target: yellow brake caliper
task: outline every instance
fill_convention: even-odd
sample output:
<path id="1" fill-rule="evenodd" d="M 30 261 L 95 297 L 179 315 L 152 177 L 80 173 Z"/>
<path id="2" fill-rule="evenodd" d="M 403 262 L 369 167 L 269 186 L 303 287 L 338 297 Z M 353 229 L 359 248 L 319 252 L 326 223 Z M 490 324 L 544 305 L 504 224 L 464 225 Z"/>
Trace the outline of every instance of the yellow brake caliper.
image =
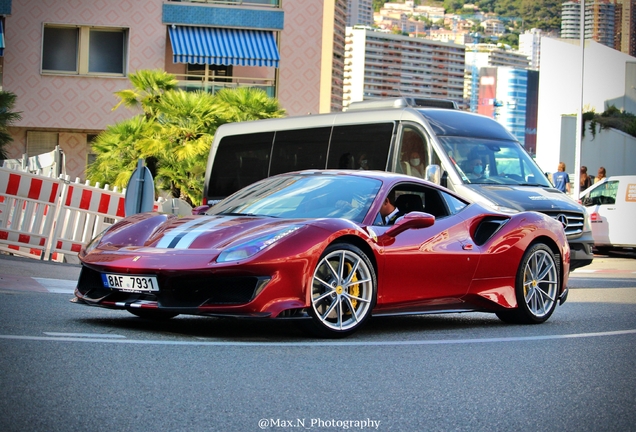
<path id="1" fill-rule="evenodd" d="M 349 288 L 349 292 L 352 296 L 359 297 L 360 293 L 360 289 L 359 284 L 354 284 L 356 285 L 351 285 Z M 357 282 L 358 280 L 357 276 L 357 272 L 351 277 L 351 282 Z M 352 266 L 350 263 L 346 263 L 347 272 L 351 272 L 352 268 Z M 356 308 L 357 304 L 357 300 L 355 299 L 351 299 L 351 302 L 354 309 Z"/>

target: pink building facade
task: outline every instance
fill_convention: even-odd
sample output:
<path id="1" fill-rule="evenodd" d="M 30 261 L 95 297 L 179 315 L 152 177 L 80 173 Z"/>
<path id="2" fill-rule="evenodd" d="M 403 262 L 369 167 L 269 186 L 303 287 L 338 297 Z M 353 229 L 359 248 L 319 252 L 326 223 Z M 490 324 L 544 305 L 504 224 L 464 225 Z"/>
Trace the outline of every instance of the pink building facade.
<path id="1" fill-rule="evenodd" d="M 289 116 L 333 110 L 328 104 L 321 104 L 321 100 L 330 99 L 334 90 L 330 73 L 334 49 L 331 39 L 328 46 L 323 46 L 323 36 L 327 30 L 333 35 L 335 0 L 304 0 L 284 1 L 257 0 L 238 2 L 182 2 L 154 0 L 11 0 L 8 13 L 3 16 L 5 43 L 1 88 L 17 94 L 16 111 L 21 111 L 22 119 L 9 129 L 15 141 L 7 148 L 10 159 L 42 153 L 57 145 L 65 152 L 67 175 L 83 178 L 86 165 L 90 162 L 90 141 L 108 126 L 128 118 L 137 113 L 123 107 L 112 110 L 119 100 L 113 92 L 131 87 L 127 75 L 142 69 L 162 69 L 174 74 L 188 86 L 198 81 L 186 81 L 187 76 L 207 73 L 230 74 L 220 81 L 241 85 L 263 85 L 270 95 L 277 97 Z M 175 49 L 171 40 L 171 29 L 209 27 L 250 32 L 275 41 L 275 66 L 245 66 L 237 64 L 228 68 L 216 70 L 216 66 L 196 67 L 183 61 L 175 62 Z M 105 51 L 105 59 L 123 57 L 121 64 L 113 66 L 111 61 L 93 65 L 93 53 L 100 49 L 99 39 L 123 41 L 123 53 Z M 64 52 L 57 48 L 74 32 L 78 33 L 77 62 L 73 71 L 64 70 Z"/>

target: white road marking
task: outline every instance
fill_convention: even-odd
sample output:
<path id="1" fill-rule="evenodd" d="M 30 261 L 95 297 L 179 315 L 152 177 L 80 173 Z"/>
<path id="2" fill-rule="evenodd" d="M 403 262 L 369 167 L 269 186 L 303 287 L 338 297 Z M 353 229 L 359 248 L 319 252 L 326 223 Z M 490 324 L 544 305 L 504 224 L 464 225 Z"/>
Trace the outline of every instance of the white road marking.
<path id="1" fill-rule="evenodd" d="M 328 341 L 310 342 L 248 342 L 226 341 L 176 341 L 148 340 L 75 337 L 53 337 L 10 335 L 0 335 L 0 339 L 11 340 L 50 341 L 105 343 L 144 345 L 193 346 L 225 346 L 248 347 L 321 347 L 344 346 L 409 346 L 432 345 L 448 345 L 461 344 L 515 342 L 567 339 L 629 335 L 636 334 L 636 329 L 614 331 L 557 335 L 529 336 L 494 338 L 472 339 L 428 340 L 392 341 Z"/>
<path id="2" fill-rule="evenodd" d="M 53 279 L 47 278 L 41 278 L 33 277 L 33 279 L 45 288 L 52 293 L 73 294 L 76 286 L 78 281 L 72 280 Z"/>
<path id="3" fill-rule="evenodd" d="M 104 334 L 82 333 L 70 333 L 48 332 L 42 332 L 45 334 L 50 336 L 63 337 L 80 337 L 103 338 L 126 338 L 122 335 L 112 334 Z"/>

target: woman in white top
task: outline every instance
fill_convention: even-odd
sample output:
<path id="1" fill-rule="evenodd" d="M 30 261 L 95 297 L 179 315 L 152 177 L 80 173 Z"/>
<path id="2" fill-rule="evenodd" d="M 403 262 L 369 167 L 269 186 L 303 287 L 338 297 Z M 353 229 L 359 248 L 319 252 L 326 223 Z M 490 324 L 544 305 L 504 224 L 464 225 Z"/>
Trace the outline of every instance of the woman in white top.
<path id="1" fill-rule="evenodd" d="M 416 151 L 412 151 L 409 156 L 408 160 L 402 161 L 402 167 L 405 174 L 413 176 L 420 178 L 424 178 L 424 166 L 420 154 Z"/>

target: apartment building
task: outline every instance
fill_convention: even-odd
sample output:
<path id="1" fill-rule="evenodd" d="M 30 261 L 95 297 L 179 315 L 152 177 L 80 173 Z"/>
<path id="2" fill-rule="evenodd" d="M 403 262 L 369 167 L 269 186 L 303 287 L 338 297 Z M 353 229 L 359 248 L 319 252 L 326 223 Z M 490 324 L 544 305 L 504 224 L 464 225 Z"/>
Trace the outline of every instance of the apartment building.
<path id="1" fill-rule="evenodd" d="M 636 0 L 616 0 L 615 31 L 614 48 L 628 55 L 636 57 Z"/>
<path id="2" fill-rule="evenodd" d="M 591 39 L 597 42 L 610 47 L 614 47 L 615 29 L 615 4 L 614 0 L 585 0 L 584 33 L 585 39 Z M 574 0 L 562 4 L 561 38 L 568 39 L 580 39 L 580 34 L 581 4 L 580 0 Z"/>
<path id="3" fill-rule="evenodd" d="M 375 31 L 365 28 L 347 28 L 345 55 L 344 107 L 349 106 L 351 102 L 389 97 L 407 96 L 412 97 L 427 97 L 449 99 L 463 106 L 463 79 L 465 59 L 464 46 L 460 45 Z"/>
<path id="4" fill-rule="evenodd" d="M 150 0 L 85 0 L 74 2 L 66 0 L 0 0 L 4 39 L 2 89 L 17 94 L 16 111 L 22 111 L 22 119 L 9 130 L 14 140 L 7 150 L 11 158 L 43 153 L 59 145 L 65 153 L 67 174 L 82 178 L 90 155 L 90 141 L 108 126 L 137 114 L 126 108 L 112 109 L 119 101 L 113 93 L 130 87 L 129 74 L 142 69 L 161 69 L 176 75 L 182 88 L 215 91 L 221 87 L 247 86 L 263 88 L 270 96 L 276 96 L 290 116 L 341 109 L 346 0 L 200 0 L 196 1 Z"/>
<path id="5" fill-rule="evenodd" d="M 346 26 L 351 27 L 357 25 L 361 25 L 372 26 L 374 22 L 373 9 L 372 0 L 347 0 L 346 22 Z"/>
<path id="6" fill-rule="evenodd" d="M 529 65 L 530 69 L 539 70 L 540 68 L 541 38 L 545 35 L 540 29 L 532 28 L 519 35 L 519 51 L 528 58 L 530 63 Z"/>

